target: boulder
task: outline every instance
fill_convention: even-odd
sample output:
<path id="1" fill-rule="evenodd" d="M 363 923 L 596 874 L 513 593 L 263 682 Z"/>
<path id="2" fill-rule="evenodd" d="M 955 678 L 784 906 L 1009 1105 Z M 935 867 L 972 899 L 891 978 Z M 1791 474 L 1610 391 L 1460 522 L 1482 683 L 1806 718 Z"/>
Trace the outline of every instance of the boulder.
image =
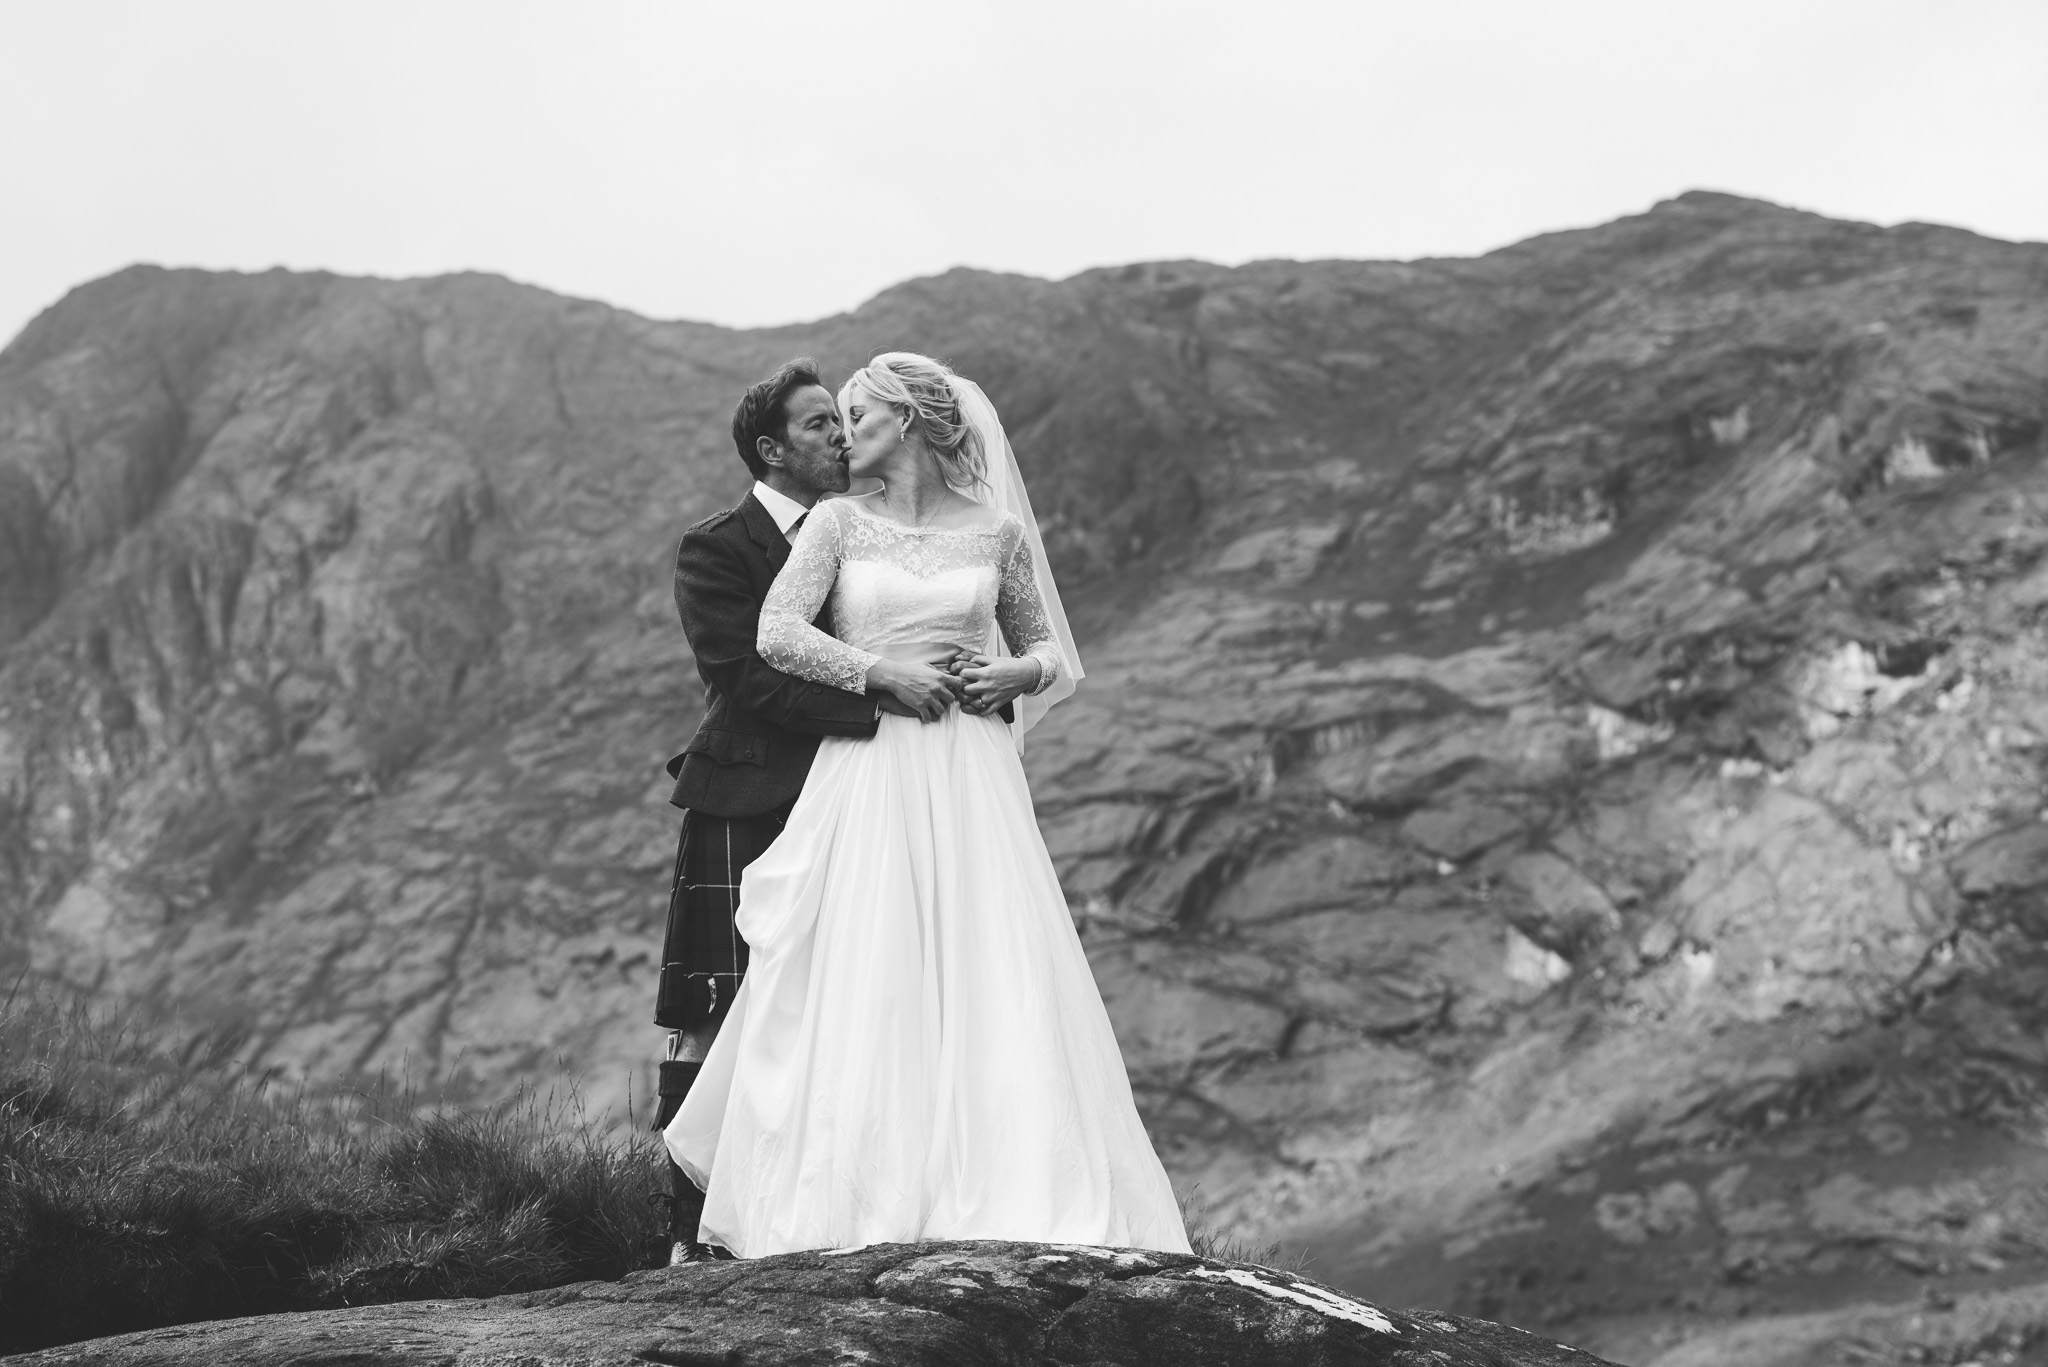
<path id="1" fill-rule="evenodd" d="M 1243 536 L 1223 549 L 1212 566 L 1215 573 L 1265 572 L 1284 585 L 1309 579 L 1326 555 L 1341 542 L 1347 529 L 1343 523 L 1318 523 L 1269 529 Z"/>
<path id="2" fill-rule="evenodd" d="M 1620 917 L 1605 892 L 1576 867 L 1551 851 L 1533 851 L 1519 855 L 1509 862 L 1502 874 L 1507 884 L 1524 898 L 1518 920 L 1538 941 L 1553 947 L 1576 946 L 1596 940 L 1620 929 Z"/>
<path id="3" fill-rule="evenodd" d="M 1250 924 L 1309 909 L 1363 904 L 1378 899 L 1388 890 L 1433 873 L 1432 864 L 1398 845 L 1355 832 L 1345 832 L 1313 840 L 1249 871 L 1212 905 L 1209 914 L 1213 920 Z"/>
<path id="4" fill-rule="evenodd" d="M 1144 945 L 1107 950 L 1095 956 L 1096 975 L 1130 1069 L 1141 1074 L 1157 1069 L 1178 1073 L 1193 1064 L 1271 1055 L 1284 1038 L 1288 1017 L 1281 1009 L 1239 991 L 1217 991 L 1179 976 L 1185 965 L 1148 963 Z"/>
<path id="5" fill-rule="evenodd" d="M 1574 721 L 1538 706 L 1523 706 L 1501 714 L 1461 712 L 1398 726 L 1366 745 L 1340 751 L 1318 761 L 1313 771 L 1323 790 L 1347 806 L 1369 809 L 1403 809 L 1424 803 L 1434 793 L 1462 779 L 1468 787 L 1546 787 L 1567 779 L 1582 759 L 1591 757 L 1590 734 Z"/>
<path id="6" fill-rule="evenodd" d="M 1519 833 L 1526 821 L 1519 813 L 1501 804 L 1466 798 L 1461 798 L 1443 806 L 1426 808 L 1409 816 L 1400 827 L 1402 837 L 1423 850 L 1453 861 L 1462 861 Z"/>
<path id="7" fill-rule="evenodd" d="M 1698 970 L 1720 1008 L 1750 1019 L 1772 1019 L 1791 1009 L 1853 1009 L 1874 1003 L 1919 962 L 1940 932 L 1923 891 L 1901 875 L 1885 853 L 1866 846 L 1820 803 L 1775 787 L 1727 825 L 1670 896 L 1674 907 L 1685 908 L 1679 925 L 1688 941 L 1704 948 Z"/>
<path id="8" fill-rule="evenodd" d="M 1604 1360 L 1520 1330 L 1436 1313 L 1390 1311 L 1274 1268 L 1171 1254 L 1081 1246 L 961 1242 L 798 1253 L 747 1261 L 700 1264 L 486 1300 L 419 1302 L 200 1323 L 84 1342 L 10 1359 L 23 1367 L 256 1367 L 311 1361 L 454 1367 L 512 1364 L 585 1367 L 654 1363 L 782 1367 L 861 1363 L 940 1367 L 1107 1364 L 1137 1367 L 1599 1367 Z"/>
<path id="9" fill-rule="evenodd" d="M 1950 867 L 1958 889 L 1970 897 L 2032 889 L 2048 883 L 2048 823 L 2033 823 L 1997 833 L 1970 845 L 1955 858 Z"/>
<path id="10" fill-rule="evenodd" d="M 1490 740 L 1469 715 L 1453 715 L 1410 724 L 1393 730 L 1373 744 L 1337 753 L 1315 765 L 1316 776 L 1328 794 L 1348 806 L 1367 808 L 1403 808 L 1419 803 L 1433 790 L 1492 759 L 1495 752 Z"/>

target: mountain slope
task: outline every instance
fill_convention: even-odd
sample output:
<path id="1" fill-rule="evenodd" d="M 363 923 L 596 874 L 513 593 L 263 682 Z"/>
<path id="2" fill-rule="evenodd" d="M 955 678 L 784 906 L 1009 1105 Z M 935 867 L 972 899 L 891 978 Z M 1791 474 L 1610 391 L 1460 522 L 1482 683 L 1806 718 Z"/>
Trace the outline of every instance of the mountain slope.
<path id="1" fill-rule="evenodd" d="M 790 353 L 815 352 L 835 374 L 892 345 L 947 355 L 1004 411 L 1085 642 L 1089 683 L 1036 734 L 1028 759 L 1044 825 L 1168 1165 L 1229 1221 L 1313 1245 L 1320 1274 L 1386 1298 L 1559 1323 L 1608 1356 L 1642 1355 L 1689 1323 L 2048 1274 L 2048 1219 L 2000 1214 L 2037 1159 L 2040 825 L 2048 249 L 1914 224 L 1886 230 L 1696 193 L 1634 218 L 1461 261 L 1142 265 L 1047 282 L 956 270 L 814 325 L 748 333 L 655 322 L 478 276 L 401 282 L 132 270 L 74 291 L 0 356 L 0 959 L 175 1011 L 179 1029 L 241 1030 L 258 1062 L 323 1078 L 410 1062 L 488 1096 L 568 1061 L 609 1104 L 658 1039 L 646 1022 L 673 825 L 657 767 L 694 724 L 699 694 L 667 593 L 675 534 L 745 488 L 723 429 L 737 389 Z"/>

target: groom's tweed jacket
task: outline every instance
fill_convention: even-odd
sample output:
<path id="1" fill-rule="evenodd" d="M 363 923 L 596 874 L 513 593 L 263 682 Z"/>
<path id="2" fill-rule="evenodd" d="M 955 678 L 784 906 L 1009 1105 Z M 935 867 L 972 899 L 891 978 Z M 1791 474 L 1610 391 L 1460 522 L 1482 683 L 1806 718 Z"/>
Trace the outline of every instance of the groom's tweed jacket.
<path id="1" fill-rule="evenodd" d="M 736 507 L 689 528 L 677 551 L 674 587 L 679 614 L 706 690 L 707 712 L 693 739 L 666 766 L 676 781 L 670 802 L 694 812 L 721 817 L 748 817 L 770 812 L 792 801 L 803 785 L 821 736 L 871 737 L 878 727 L 874 700 L 777 671 L 758 658 L 756 643 L 760 606 L 791 548 L 766 509 L 751 493 Z M 829 608 L 816 623 L 830 631 Z"/>

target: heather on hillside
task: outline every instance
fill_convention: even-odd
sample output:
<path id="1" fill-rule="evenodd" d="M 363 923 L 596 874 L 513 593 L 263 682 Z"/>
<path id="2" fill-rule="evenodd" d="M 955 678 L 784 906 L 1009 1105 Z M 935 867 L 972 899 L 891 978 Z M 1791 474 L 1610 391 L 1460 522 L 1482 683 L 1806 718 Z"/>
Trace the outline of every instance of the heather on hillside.
<path id="1" fill-rule="evenodd" d="M 135 1023 L 19 990 L 0 1010 L 0 1353 L 201 1319 L 398 1300 L 488 1295 L 619 1276 L 660 1256 L 663 1217 L 649 1195 L 666 1185 L 652 1138 L 600 1130 L 581 1115 L 573 1095 L 530 1096 L 477 1112 L 435 1108 L 404 1085 L 330 1094 L 291 1089 L 235 1068 L 225 1046 L 160 1049 Z"/>

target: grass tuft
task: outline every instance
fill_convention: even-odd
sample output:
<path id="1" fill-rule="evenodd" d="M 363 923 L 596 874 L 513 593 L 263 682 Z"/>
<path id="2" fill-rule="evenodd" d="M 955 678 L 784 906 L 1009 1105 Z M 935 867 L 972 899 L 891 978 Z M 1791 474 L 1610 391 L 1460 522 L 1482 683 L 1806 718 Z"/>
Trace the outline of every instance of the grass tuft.
<path id="1" fill-rule="evenodd" d="M 1218 1228 L 1201 1202 L 1198 1185 L 1179 1197 L 1179 1207 L 1192 1251 L 1198 1256 L 1219 1261 L 1249 1264 L 1296 1275 L 1305 1275 L 1312 1258 L 1306 1249 L 1285 1250 L 1278 1240 L 1261 1245 L 1238 1237 Z"/>
<path id="2" fill-rule="evenodd" d="M 0 1004 L 0 1354 L 195 1320 L 408 1299 L 492 1295 L 623 1275 L 665 1252 L 661 1211 L 648 1198 L 667 1183 L 654 1138 L 601 1132 L 584 1118 L 574 1098 L 524 1096 L 477 1113 L 436 1109 L 402 1086 L 329 1094 L 284 1089 L 235 1065 L 233 1041 L 201 1040 L 175 1051 L 155 1046 L 132 1022 L 20 988 Z"/>

